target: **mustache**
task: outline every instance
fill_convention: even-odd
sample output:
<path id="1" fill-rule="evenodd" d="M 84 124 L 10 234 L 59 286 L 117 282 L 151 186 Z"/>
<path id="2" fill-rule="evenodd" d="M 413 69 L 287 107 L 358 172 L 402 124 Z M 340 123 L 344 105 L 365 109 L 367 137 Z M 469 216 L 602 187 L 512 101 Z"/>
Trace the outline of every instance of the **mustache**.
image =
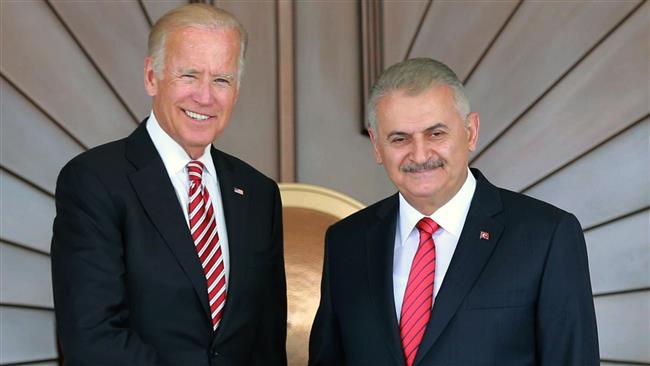
<path id="1" fill-rule="evenodd" d="M 431 170 L 437 168 L 441 167 L 445 164 L 443 160 L 429 160 L 423 163 L 411 163 L 404 165 L 400 166 L 400 171 L 406 173 L 413 173 Z"/>

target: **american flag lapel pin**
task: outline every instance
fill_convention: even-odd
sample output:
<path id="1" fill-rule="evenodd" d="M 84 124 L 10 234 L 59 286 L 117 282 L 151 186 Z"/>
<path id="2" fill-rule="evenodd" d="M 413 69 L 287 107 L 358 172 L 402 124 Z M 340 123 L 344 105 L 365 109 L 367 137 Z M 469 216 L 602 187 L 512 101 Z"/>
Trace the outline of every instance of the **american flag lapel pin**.
<path id="1" fill-rule="evenodd" d="M 244 196 L 244 192 L 241 188 L 235 187 L 234 190 L 234 192 L 242 196 Z"/>
<path id="2" fill-rule="evenodd" d="M 490 236 L 489 232 L 484 231 L 480 231 L 480 239 L 485 240 L 489 240 L 489 236 Z"/>

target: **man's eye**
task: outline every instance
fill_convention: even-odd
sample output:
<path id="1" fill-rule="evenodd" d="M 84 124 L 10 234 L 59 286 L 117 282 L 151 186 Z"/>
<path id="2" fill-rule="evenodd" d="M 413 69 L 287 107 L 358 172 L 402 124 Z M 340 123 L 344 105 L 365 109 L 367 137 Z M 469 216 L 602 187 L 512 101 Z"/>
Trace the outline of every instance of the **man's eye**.
<path id="1" fill-rule="evenodd" d="M 217 84 L 221 84 L 230 85 L 230 80 L 225 78 L 217 78 L 213 81 Z"/>
<path id="2" fill-rule="evenodd" d="M 406 139 L 402 137 L 395 137 L 390 140 L 391 143 L 401 143 L 405 141 L 406 141 Z"/>
<path id="3" fill-rule="evenodd" d="M 186 79 L 195 79 L 195 76 L 192 74 L 183 74 L 182 73 L 181 78 Z"/>

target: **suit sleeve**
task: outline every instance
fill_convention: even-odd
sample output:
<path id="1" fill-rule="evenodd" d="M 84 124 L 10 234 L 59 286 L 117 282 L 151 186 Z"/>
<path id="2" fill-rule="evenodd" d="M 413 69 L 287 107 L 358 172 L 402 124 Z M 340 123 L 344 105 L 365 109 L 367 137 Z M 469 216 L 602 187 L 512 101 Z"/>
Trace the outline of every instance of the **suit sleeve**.
<path id="1" fill-rule="evenodd" d="M 329 254 L 331 235 L 331 229 L 329 229 L 326 235 L 325 242 L 325 249 L 322 278 L 321 283 L 321 294 L 320 303 L 312 326 L 309 343 L 309 366 L 336 366 L 345 365 L 345 359 L 340 334 L 339 324 L 333 308 L 330 280 L 330 254 Z"/>
<path id="2" fill-rule="evenodd" d="M 267 293 L 265 297 L 268 301 L 263 308 L 256 340 L 256 345 L 250 350 L 253 354 L 252 365 L 276 366 L 287 366 L 286 342 L 287 322 L 287 298 L 286 279 L 284 263 L 282 205 L 278 187 L 273 181 L 272 229 L 271 236 L 272 243 L 271 260 L 271 269 L 266 289 Z"/>
<path id="3" fill-rule="evenodd" d="M 567 214 L 560 221 L 553 236 L 549 251 L 540 289 L 537 311 L 537 351 L 539 364 L 552 366 L 571 365 L 599 365 L 599 353 L 596 323 L 584 235 L 578 221 L 573 215 Z"/>
<path id="4" fill-rule="evenodd" d="M 54 298 L 58 335 L 66 365 L 158 365 L 156 350 L 144 343 L 138 335 L 129 329 L 129 310 L 125 283 L 127 275 L 124 262 L 124 254 L 119 213 L 107 187 L 86 167 L 73 161 L 63 168 L 58 179 L 56 193 L 56 217 L 54 221 L 51 255 Z"/>

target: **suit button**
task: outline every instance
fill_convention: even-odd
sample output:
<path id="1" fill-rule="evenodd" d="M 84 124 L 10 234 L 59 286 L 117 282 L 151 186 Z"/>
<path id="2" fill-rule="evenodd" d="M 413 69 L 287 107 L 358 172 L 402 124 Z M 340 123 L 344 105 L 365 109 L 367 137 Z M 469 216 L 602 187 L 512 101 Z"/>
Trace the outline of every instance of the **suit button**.
<path id="1" fill-rule="evenodd" d="M 212 357 L 218 357 L 219 355 L 218 351 L 214 350 L 213 350 L 211 354 Z"/>

